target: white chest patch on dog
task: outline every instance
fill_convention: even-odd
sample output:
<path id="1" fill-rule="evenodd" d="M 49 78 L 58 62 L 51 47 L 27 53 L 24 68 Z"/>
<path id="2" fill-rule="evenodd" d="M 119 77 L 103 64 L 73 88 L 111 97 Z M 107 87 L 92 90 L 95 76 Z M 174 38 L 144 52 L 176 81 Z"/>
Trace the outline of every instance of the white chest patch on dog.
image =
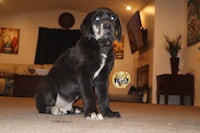
<path id="1" fill-rule="evenodd" d="M 106 61 L 107 55 L 102 53 L 101 54 L 102 59 L 101 57 L 101 63 L 99 68 L 94 74 L 93 80 L 94 79 L 97 77 L 104 66 Z"/>

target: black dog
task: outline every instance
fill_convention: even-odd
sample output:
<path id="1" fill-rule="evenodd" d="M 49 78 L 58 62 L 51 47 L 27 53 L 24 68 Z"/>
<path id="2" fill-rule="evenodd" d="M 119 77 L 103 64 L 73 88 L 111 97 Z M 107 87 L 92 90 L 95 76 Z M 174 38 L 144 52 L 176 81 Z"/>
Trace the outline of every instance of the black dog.
<path id="1" fill-rule="evenodd" d="M 112 42 L 116 39 L 121 39 L 121 28 L 120 21 L 117 15 L 111 10 L 107 8 L 98 8 L 86 16 L 81 25 L 81 31 L 83 35 L 78 41 L 76 45 L 71 48 L 66 50 L 57 60 L 49 73 L 42 81 L 39 85 L 37 89 L 36 96 L 36 104 L 37 108 L 40 113 L 49 113 L 57 115 L 61 115 L 66 114 L 69 112 L 75 112 L 79 110 L 73 108 L 72 105 L 80 96 L 82 98 L 84 104 L 83 109 L 86 119 L 104 119 L 104 116 L 111 117 L 120 117 L 120 114 L 118 112 L 114 112 L 109 108 L 108 87 L 109 74 L 114 64 L 114 60 L 113 47 Z M 96 102 L 97 98 L 99 108 L 97 110 Z"/>

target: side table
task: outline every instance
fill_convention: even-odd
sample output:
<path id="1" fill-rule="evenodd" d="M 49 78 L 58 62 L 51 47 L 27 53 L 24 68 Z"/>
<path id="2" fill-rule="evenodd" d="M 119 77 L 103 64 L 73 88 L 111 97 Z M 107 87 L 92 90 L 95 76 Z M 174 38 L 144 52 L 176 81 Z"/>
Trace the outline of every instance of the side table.
<path id="1" fill-rule="evenodd" d="M 185 95 L 189 95 L 191 100 L 191 105 L 194 105 L 194 76 L 192 75 L 178 75 L 165 74 L 157 76 L 157 103 L 159 104 L 160 99 L 160 95 L 164 95 L 165 97 L 165 104 L 168 104 L 168 95 L 180 95 L 180 104 L 183 105 L 184 105 L 184 97 Z"/>

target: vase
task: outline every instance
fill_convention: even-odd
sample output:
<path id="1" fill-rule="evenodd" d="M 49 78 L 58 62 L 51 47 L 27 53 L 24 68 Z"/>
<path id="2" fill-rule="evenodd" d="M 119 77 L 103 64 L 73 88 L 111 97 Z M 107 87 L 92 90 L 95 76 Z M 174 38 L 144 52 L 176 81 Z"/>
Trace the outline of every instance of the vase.
<path id="1" fill-rule="evenodd" d="M 171 57 L 170 59 L 171 67 L 171 71 L 172 75 L 177 75 L 177 74 L 179 70 L 179 58 L 175 57 Z"/>

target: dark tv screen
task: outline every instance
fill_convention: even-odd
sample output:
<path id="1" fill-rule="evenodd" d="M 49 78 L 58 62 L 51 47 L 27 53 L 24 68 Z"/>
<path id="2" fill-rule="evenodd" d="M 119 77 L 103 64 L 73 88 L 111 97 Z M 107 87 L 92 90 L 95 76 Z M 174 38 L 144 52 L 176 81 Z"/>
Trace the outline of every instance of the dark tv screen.
<path id="1" fill-rule="evenodd" d="M 147 30 L 145 29 L 143 29 L 141 22 L 140 16 L 140 12 L 139 11 L 135 11 L 137 12 L 132 16 L 127 25 L 127 29 L 131 50 L 132 53 L 136 52 L 137 50 L 141 50 L 145 45 L 145 44 L 147 37 Z"/>

